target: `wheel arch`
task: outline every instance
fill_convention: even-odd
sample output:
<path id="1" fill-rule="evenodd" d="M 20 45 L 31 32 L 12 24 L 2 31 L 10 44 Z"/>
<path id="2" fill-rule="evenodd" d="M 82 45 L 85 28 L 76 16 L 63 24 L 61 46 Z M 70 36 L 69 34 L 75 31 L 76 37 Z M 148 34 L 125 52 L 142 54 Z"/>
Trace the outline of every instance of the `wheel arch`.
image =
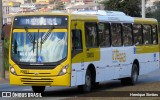
<path id="1" fill-rule="evenodd" d="M 95 64 L 90 63 L 92 64 L 89 64 L 86 71 L 89 70 L 90 70 L 91 74 L 92 83 L 95 83 L 96 81 L 96 69 L 94 65 Z"/>

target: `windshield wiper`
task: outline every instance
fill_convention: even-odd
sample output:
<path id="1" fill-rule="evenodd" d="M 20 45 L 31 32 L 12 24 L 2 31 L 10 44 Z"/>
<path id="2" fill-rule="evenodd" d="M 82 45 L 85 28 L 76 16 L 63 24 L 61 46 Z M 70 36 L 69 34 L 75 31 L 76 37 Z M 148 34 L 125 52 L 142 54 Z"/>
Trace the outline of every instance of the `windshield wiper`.
<path id="1" fill-rule="evenodd" d="M 46 32 L 44 37 L 41 41 L 41 44 L 43 44 L 47 39 L 51 33 L 51 31 L 56 27 L 52 26 L 48 31 L 49 32 Z M 41 37 L 42 39 L 42 34 Z"/>
<path id="2" fill-rule="evenodd" d="M 56 27 L 52 26 L 48 31 L 48 32 L 45 33 L 44 38 L 42 38 L 42 33 L 41 36 L 41 40 L 40 45 L 41 43 L 40 48 L 40 53 L 42 49 L 42 44 L 46 41 L 49 36 L 54 28 Z"/>
<path id="3" fill-rule="evenodd" d="M 24 27 L 25 30 L 31 42 L 32 44 L 33 42 L 33 52 L 34 54 L 35 42 L 35 33 L 34 35 L 34 39 L 32 36 L 28 31 L 28 27 Z"/>

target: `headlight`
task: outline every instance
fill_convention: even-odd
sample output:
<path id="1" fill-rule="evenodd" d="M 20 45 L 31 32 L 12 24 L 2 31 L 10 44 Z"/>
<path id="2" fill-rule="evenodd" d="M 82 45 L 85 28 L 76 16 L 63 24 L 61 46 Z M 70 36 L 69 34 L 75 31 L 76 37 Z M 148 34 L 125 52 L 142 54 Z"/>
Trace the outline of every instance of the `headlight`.
<path id="1" fill-rule="evenodd" d="M 64 66 L 61 70 L 58 75 L 61 76 L 59 75 L 63 75 L 67 73 L 68 65 L 67 65 L 65 66 Z"/>
<path id="2" fill-rule="evenodd" d="M 17 75 L 14 67 L 10 66 L 10 72 L 15 75 Z"/>

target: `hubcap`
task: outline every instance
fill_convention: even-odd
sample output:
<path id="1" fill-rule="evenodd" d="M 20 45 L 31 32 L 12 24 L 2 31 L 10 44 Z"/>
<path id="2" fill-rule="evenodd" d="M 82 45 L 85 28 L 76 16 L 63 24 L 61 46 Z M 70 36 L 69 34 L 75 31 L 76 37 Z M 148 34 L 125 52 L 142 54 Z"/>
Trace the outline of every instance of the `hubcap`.
<path id="1" fill-rule="evenodd" d="M 90 87 L 91 83 L 91 81 L 89 80 L 91 80 L 89 76 L 86 76 L 86 83 L 87 87 Z"/>
<path id="2" fill-rule="evenodd" d="M 137 72 L 138 71 L 134 71 L 133 77 L 133 81 L 136 82 L 137 80 L 137 75 L 138 77 Z"/>

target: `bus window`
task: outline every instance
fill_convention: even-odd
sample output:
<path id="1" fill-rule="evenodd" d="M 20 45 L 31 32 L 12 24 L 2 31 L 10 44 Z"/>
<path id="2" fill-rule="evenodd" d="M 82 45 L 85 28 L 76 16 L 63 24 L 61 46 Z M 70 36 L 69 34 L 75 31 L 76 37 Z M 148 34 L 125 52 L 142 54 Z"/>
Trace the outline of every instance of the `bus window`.
<path id="1" fill-rule="evenodd" d="M 133 44 L 132 37 L 132 24 L 123 24 L 123 40 L 124 46 L 131 46 Z"/>
<path id="2" fill-rule="evenodd" d="M 99 23 L 98 28 L 99 26 L 99 33 L 98 31 L 99 37 L 100 47 L 109 47 L 110 45 L 110 24 L 108 23 Z"/>
<path id="3" fill-rule="evenodd" d="M 134 24 L 133 26 L 133 30 L 134 42 L 135 45 L 142 45 L 142 27 L 139 23 L 139 26 L 138 24 Z"/>
<path id="4" fill-rule="evenodd" d="M 78 49 L 82 49 L 82 39 L 81 36 L 82 38 L 81 34 L 82 36 L 81 31 L 82 30 L 74 29 L 72 31 L 72 48 L 73 50 Z"/>
<path id="5" fill-rule="evenodd" d="M 152 43 L 154 44 L 158 44 L 158 37 L 157 34 L 158 36 L 157 31 L 157 26 L 156 25 L 152 25 Z"/>
<path id="6" fill-rule="evenodd" d="M 121 46 L 122 44 L 121 34 L 122 32 L 122 25 L 120 24 L 113 23 L 112 25 L 111 23 L 111 27 L 112 41 L 112 45 L 115 46 Z"/>
<path id="7" fill-rule="evenodd" d="M 146 45 L 147 44 L 151 44 L 151 26 L 149 25 L 143 25 L 143 34 L 144 44 Z"/>
<path id="8" fill-rule="evenodd" d="M 85 35 L 86 43 L 86 47 L 97 47 L 98 46 L 97 39 L 97 23 L 95 22 L 89 22 L 85 23 Z"/>

